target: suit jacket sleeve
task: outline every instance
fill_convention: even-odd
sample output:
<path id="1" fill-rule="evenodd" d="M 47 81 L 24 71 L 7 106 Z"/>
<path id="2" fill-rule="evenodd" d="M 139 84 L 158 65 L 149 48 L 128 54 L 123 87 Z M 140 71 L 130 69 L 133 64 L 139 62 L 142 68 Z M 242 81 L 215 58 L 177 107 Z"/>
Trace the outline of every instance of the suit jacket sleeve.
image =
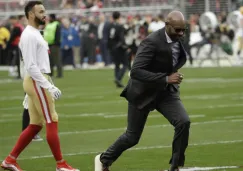
<path id="1" fill-rule="evenodd" d="M 154 41 L 148 38 L 141 43 L 139 47 L 133 64 L 130 75 L 132 79 L 135 79 L 143 82 L 150 83 L 166 84 L 166 79 L 167 73 L 155 73 L 150 71 L 151 69 L 151 65 L 156 54 L 156 45 Z"/>

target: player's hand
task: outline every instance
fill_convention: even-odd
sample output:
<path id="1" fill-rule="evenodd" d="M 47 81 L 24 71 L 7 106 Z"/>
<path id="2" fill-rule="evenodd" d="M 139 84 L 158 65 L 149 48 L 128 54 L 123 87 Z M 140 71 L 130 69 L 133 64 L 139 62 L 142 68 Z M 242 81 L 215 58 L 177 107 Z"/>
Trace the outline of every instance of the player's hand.
<path id="1" fill-rule="evenodd" d="M 183 78 L 183 74 L 177 72 L 175 73 L 174 73 L 168 76 L 168 80 L 167 83 L 170 84 L 180 84 L 182 82 Z"/>
<path id="2" fill-rule="evenodd" d="M 47 89 L 50 93 L 52 97 L 56 100 L 60 98 L 61 96 L 61 92 L 58 88 L 53 85 L 52 87 L 51 85 L 51 87 Z"/>

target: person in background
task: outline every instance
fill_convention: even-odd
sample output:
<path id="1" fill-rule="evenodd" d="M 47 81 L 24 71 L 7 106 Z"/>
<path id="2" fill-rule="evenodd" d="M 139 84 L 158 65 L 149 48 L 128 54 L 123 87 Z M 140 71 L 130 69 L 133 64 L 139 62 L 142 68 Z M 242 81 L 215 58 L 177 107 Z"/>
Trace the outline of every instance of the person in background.
<path id="1" fill-rule="evenodd" d="M 62 56 L 63 64 L 72 64 L 75 69 L 74 58 L 73 48 L 74 44 L 74 37 L 78 35 L 78 33 L 73 26 L 72 28 L 71 25 L 69 18 L 63 18 L 62 21 L 62 25 L 63 25 L 61 29 L 61 44 Z"/>
<path id="2" fill-rule="evenodd" d="M 20 37 L 24 29 L 24 26 L 20 24 L 17 16 L 12 16 L 10 17 L 11 31 L 11 35 L 9 40 L 7 46 L 9 53 L 8 58 L 9 56 L 9 63 L 10 67 L 9 68 L 9 72 L 10 76 L 15 76 L 15 67 L 17 64 L 17 79 L 19 79 L 21 78 L 20 73 L 20 61 L 19 46 L 18 48 Z"/>
<path id="3" fill-rule="evenodd" d="M 4 57 L 6 53 L 6 51 L 7 43 L 10 38 L 10 32 L 7 28 L 2 25 L 0 25 L 0 64 L 4 64 L 5 62 L 5 57 Z"/>
<path id="4" fill-rule="evenodd" d="M 106 15 L 102 14 L 100 15 L 99 16 L 100 22 L 98 26 L 98 36 L 99 46 L 101 53 L 102 58 L 105 64 L 105 66 L 109 66 L 111 63 L 110 54 L 109 54 L 107 45 L 108 37 L 109 22 L 107 21 L 106 20 L 105 16 Z"/>
<path id="5" fill-rule="evenodd" d="M 113 12 L 113 16 L 112 14 L 113 19 L 113 23 L 110 25 L 109 30 L 108 43 L 108 47 L 110 51 L 112 58 L 113 56 L 113 61 L 115 65 L 114 74 L 115 77 L 115 81 L 114 81 L 117 87 L 120 88 L 124 87 L 123 83 L 122 85 L 122 80 L 126 71 L 128 67 L 128 60 L 126 54 L 126 52 L 128 48 L 125 42 L 125 31 L 124 27 L 120 24 L 120 13 L 118 12 Z M 122 63 L 122 69 L 121 66 L 120 66 Z"/>
<path id="6" fill-rule="evenodd" d="M 75 68 L 81 68 L 81 38 L 79 34 L 78 18 L 74 18 L 72 22 L 71 27 L 75 29 L 73 40 L 73 48 L 74 64 Z"/>
<path id="7" fill-rule="evenodd" d="M 63 72 L 61 56 L 60 51 L 61 37 L 60 39 L 61 33 L 60 34 L 61 27 L 59 21 L 57 21 L 56 16 L 55 14 L 50 14 L 49 17 L 49 22 L 46 26 L 44 30 L 44 39 L 47 41 L 50 48 L 50 60 L 51 72 L 51 76 L 54 76 L 54 66 L 58 67 L 57 68 L 57 76 L 55 77 L 59 78 L 63 77 Z"/>

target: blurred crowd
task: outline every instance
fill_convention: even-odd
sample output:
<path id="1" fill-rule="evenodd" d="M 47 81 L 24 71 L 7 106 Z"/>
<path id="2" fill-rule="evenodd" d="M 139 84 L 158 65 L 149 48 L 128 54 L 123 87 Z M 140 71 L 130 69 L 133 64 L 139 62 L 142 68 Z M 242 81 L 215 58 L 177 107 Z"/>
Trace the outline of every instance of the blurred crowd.
<path id="1" fill-rule="evenodd" d="M 57 77 L 63 77 L 62 68 L 67 65 L 72 67 L 73 69 L 82 68 L 88 68 L 111 67 L 114 62 L 109 46 L 109 37 L 112 33 L 110 27 L 114 21 L 111 14 L 94 13 L 90 13 L 90 15 L 82 16 L 61 16 L 53 14 L 49 15 L 47 18 L 46 26 L 40 29 L 45 39 L 48 43 L 50 47 L 51 53 L 50 57 L 52 71 L 55 65 L 57 68 Z M 209 26 L 205 29 L 202 29 L 199 22 L 200 14 L 191 14 L 188 20 L 188 26 L 183 40 L 187 51 L 190 64 L 193 64 L 193 59 L 197 58 L 201 48 L 208 43 L 211 47 L 210 55 L 215 47 L 221 47 L 227 55 L 232 55 L 232 42 L 235 37 L 235 29 L 230 25 L 226 23 L 227 14 L 226 12 L 222 12 L 217 15 L 218 21 L 218 25 L 214 28 Z M 161 13 L 157 15 L 153 14 L 136 15 L 124 14 L 119 18 L 119 23 L 122 27 L 124 31 L 124 41 L 126 45 L 125 53 L 126 57 L 129 61 L 129 69 L 139 44 L 148 34 L 165 26 L 164 15 L 165 14 Z M 0 65 L 9 65 L 9 75 L 19 77 L 20 79 L 19 68 L 17 74 L 14 71 L 15 66 L 19 66 L 18 48 L 17 47 L 19 38 L 22 31 L 27 24 L 25 16 L 11 16 L 8 21 L 2 24 L 0 28 Z M 194 32 L 201 32 L 202 41 L 190 44 L 190 35 Z M 192 48 L 197 48 L 197 53 L 193 57 L 190 52 Z"/>
<path id="2" fill-rule="evenodd" d="M 106 7 L 116 7 L 129 6 L 148 5 L 160 5 L 169 4 L 168 0 L 119 0 L 49 0 L 47 1 L 43 1 L 43 2 L 47 9 L 74 9 L 72 8 L 79 9 L 84 9 L 91 8 L 94 10 L 98 10 L 99 8 Z M 24 6 L 28 0 L 15 0 L 17 1 L 5 2 L 0 2 L 0 11 L 4 11 L 11 10 L 11 11 L 18 10 L 22 10 Z"/>
<path id="3" fill-rule="evenodd" d="M 103 6 L 103 0 L 49 0 L 43 2 L 47 8 L 48 9 L 65 9 L 78 8 L 82 9 L 89 8 L 102 8 Z M 0 11 L 7 11 L 12 10 L 10 11 L 17 10 L 22 10 L 24 6 L 28 0 L 15 0 L 17 1 L 5 2 L 0 2 Z"/>

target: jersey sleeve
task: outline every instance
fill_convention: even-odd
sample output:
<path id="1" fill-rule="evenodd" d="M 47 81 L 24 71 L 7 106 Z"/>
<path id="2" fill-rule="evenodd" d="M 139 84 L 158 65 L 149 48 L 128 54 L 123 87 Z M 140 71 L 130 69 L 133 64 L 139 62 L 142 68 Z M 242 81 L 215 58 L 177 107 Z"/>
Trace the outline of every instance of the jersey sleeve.
<path id="1" fill-rule="evenodd" d="M 31 35 L 25 35 L 25 37 L 23 37 L 23 41 L 20 47 L 22 54 L 25 68 L 28 73 L 32 78 L 35 82 L 36 81 L 39 86 L 46 89 L 52 86 L 52 85 L 43 75 L 38 67 L 37 62 L 37 49 L 38 43 L 36 37 Z"/>

